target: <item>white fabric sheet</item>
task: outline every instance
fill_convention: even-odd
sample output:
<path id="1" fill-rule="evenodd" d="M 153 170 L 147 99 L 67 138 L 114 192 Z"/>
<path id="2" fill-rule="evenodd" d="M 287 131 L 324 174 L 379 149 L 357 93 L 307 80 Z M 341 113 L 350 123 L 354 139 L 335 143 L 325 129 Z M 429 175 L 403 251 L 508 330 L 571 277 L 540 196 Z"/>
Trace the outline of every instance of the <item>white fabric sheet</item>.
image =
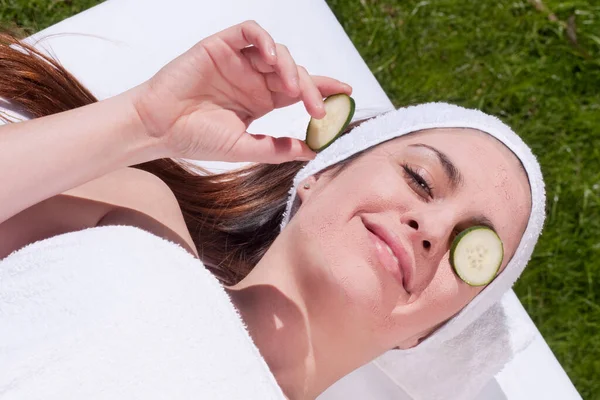
<path id="1" fill-rule="evenodd" d="M 254 19 L 270 31 L 276 40 L 288 46 L 296 60 L 314 74 L 330 75 L 353 85 L 358 109 L 367 111 L 388 109 L 393 106 L 382 89 L 323 0 L 222 0 L 218 2 L 207 0 L 109 0 L 102 4 L 45 30 L 31 40 L 35 42 L 42 37 L 47 38 L 38 44 L 59 58 L 61 62 L 100 98 L 117 94 L 138 84 L 148 78 L 166 63 L 204 37 L 246 19 Z M 482 400 L 577 399 L 581 398 L 537 330 L 535 341 L 490 382 L 477 398 Z M 343 379 L 322 396 L 321 400 L 345 399 L 402 400 L 409 398 L 388 377 L 372 365 L 367 365 Z M 308 118 L 300 106 L 296 105 L 270 114 L 252 125 L 251 131 L 271 134 L 301 136 Z M 524 319 L 529 318 L 517 298 L 513 296 L 515 314 Z M 205 163 L 209 167 L 216 170 L 235 166 L 227 163 Z"/>

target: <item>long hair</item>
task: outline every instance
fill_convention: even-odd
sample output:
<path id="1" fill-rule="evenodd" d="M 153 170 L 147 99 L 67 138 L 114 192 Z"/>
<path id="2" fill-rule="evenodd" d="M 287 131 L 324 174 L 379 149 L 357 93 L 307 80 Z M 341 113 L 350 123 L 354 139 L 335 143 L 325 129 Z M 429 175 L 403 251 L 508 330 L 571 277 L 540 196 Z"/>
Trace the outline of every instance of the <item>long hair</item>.
<path id="1" fill-rule="evenodd" d="M 278 235 L 280 224 L 294 177 L 306 162 L 289 162 L 277 165 L 258 164 L 224 173 L 213 174 L 193 164 L 169 159 L 157 159 L 133 167 L 152 173 L 166 183 L 176 197 L 183 214 L 188 229 L 193 239 L 201 260 L 212 273 L 225 284 L 233 284 L 244 278 L 258 262 Z M 37 118 L 81 107 L 99 100 L 57 61 L 7 33 L 0 33 L 0 96 L 29 118 Z M 355 156 L 338 166 L 342 168 Z M 359 123 L 358 121 L 348 128 L 346 132 Z"/>

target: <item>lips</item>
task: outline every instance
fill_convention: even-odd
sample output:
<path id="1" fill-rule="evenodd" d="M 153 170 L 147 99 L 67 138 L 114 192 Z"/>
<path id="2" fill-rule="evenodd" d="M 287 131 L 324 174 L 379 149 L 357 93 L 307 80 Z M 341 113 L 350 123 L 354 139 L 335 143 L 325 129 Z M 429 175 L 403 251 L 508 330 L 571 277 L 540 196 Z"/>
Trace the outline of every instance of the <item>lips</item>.
<path id="1" fill-rule="evenodd" d="M 384 266 L 404 288 L 410 294 L 412 290 L 412 278 L 414 275 L 414 263 L 408 252 L 399 239 L 394 233 L 383 226 L 372 221 L 361 218 L 363 223 L 368 231 L 374 243 L 381 261 Z"/>

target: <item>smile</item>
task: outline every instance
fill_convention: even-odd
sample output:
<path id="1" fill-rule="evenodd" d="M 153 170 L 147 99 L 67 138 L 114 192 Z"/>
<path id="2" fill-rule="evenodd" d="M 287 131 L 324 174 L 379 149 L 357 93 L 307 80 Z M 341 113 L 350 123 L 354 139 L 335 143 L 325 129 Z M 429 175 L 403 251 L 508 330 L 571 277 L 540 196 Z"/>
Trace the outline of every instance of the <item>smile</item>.
<path id="1" fill-rule="evenodd" d="M 392 233 L 382 226 L 371 222 L 361 218 L 364 225 L 374 246 L 381 265 L 385 268 L 409 294 L 412 288 L 411 286 L 413 273 L 413 264 L 410 257 L 398 239 Z"/>

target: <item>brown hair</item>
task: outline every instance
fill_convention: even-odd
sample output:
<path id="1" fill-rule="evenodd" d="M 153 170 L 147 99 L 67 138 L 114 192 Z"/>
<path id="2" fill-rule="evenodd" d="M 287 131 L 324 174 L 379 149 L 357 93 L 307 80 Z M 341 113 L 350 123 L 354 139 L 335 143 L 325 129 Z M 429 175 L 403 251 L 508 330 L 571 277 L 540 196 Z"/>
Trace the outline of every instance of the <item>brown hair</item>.
<path id="1" fill-rule="evenodd" d="M 304 166 L 305 162 L 290 162 L 277 165 L 259 164 L 225 173 L 213 174 L 193 164 L 166 159 L 160 159 L 134 166 L 157 176 L 167 184 L 175 195 L 202 261 L 223 283 L 232 284 L 242 279 L 260 259 L 278 235 L 280 224 L 294 176 Z M 0 32 L 0 98 L 10 101 L 10 105 L 29 118 L 41 117 L 81 107 L 98 101 L 95 96 L 55 60 L 9 34 Z M 356 156 L 338 165 L 342 167 Z M 349 127 L 348 131 L 359 122 Z"/>

